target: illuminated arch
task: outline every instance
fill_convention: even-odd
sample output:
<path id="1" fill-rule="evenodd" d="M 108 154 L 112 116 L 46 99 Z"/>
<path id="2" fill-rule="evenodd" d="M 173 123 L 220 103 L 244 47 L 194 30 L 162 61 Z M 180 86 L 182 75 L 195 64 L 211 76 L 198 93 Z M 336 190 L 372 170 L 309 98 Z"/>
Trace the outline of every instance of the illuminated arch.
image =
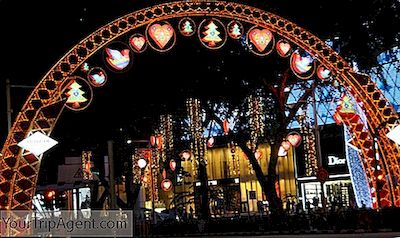
<path id="1" fill-rule="evenodd" d="M 386 133 L 398 122 L 398 116 L 390 104 L 368 76 L 355 73 L 348 64 L 335 52 L 317 37 L 293 23 L 278 16 L 259 9 L 236 3 L 219 2 L 194 2 L 182 1 L 158 5 L 131 13 L 115 20 L 99 29 L 77 44 L 54 65 L 35 88 L 16 119 L 3 147 L 0 162 L 0 209 L 31 209 L 31 203 L 35 188 L 41 159 L 18 147 L 17 143 L 27 137 L 30 132 L 39 131 L 50 135 L 65 105 L 65 99 L 62 95 L 62 87 L 80 66 L 85 61 L 100 49 L 118 37 L 132 30 L 149 24 L 156 21 L 192 16 L 207 16 L 232 19 L 253 24 L 265 28 L 295 44 L 307 51 L 329 70 L 346 89 L 362 106 L 366 114 L 369 130 L 365 130 L 362 122 L 345 122 L 353 132 L 354 137 L 353 141 L 363 155 L 365 169 L 370 182 L 370 186 L 374 186 L 376 177 L 371 168 L 375 153 L 373 147 L 373 135 L 377 135 L 382 167 L 384 174 L 388 179 L 384 186 L 381 201 L 382 205 L 391 205 L 400 206 L 400 186 L 394 186 L 393 179 L 400 181 L 399 150 L 397 146 L 386 137 Z"/>

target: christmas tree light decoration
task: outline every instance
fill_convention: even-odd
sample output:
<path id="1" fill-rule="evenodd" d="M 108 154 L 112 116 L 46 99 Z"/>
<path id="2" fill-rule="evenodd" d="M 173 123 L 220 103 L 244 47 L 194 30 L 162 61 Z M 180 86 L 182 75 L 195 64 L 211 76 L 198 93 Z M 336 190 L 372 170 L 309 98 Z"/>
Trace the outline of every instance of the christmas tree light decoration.
<path id="1" fill-rule="evenodd" d="M 238 21 L 234 20 L 230 22 L 229 22 L 227 26 L 228 35 L 233 39 L 241 39 L 239 38 L 243 35 L 244 29 L 243 24 Z"/>
<path id="2" fill-rule="evenodd" d="M 294 131 L 288 134 L 286 138 L 289 143 L 294 147 L 298 147 L 301 144 L 302 138 L 300 134 Z"/>
<path id="3" fill-rule="evenodd" d="M 92 96 L 93 94 L 92 89 L 88 81 L 80 77 L 73 77 L 67 82 L 61 86 L 63 93 L 64 91 L 63 95 L 65 95 L 66 99 L 66 104 L 65 104 L 68 109 L 75 111 L 79 111 L 83 110 L 88 107 L 92 100 Z"/>
<path id="4" fill-rule="evenodd" d="M 82 64 L 81 67 L 81 71 L 84 72 L 88 72 L 90 69 L 90 67 L 88 63 L 86 62 Z"/>
<path id="5" fill-rule="evenodd" d="M 202 44 L 206 47 L 210 49 L 219 49 L 225 44 L 227 36 L 225 28 L 223 24 L 218 20 L 214 18 L 210 19 L 206 19 L 201 22 L 198 31 L 199 38 Z"/>
<path id="6" fill-rule="evenodd" d="M 186 18 L 188 17 L 181 19 L 178 24 L 178 26 L 180 33 L 184 36 L 191 36 L 195 33 L 196 29 L 196 25 L 194 21 L 190 18 Z"/>
<path id="7" fill-rule="evenodd" d="M 168 22 L 164 21 L 164 22 L 155 23 L 148 26 L 146 32 L 149 45 L 155 50 L 162 52 L 165 52 L 169 50 L 174 46 L 176 38 L 176 36 L 175 32 L 173 28 Z"/>
<path id="8" fill-rule="evenodd" d="M 132 35 L 129 40 L 129 43 L 133 51 L 137 53 L 141 53 L 145 51 L 147 47 L 147 43 L 146 38 L 141 34 L 137 33 L 133 35 Z"/>
<path id="9" fill-rule="evenodd" d="M 292 47 L 291 47 L 290 43 L 285 40 L 281 39 L 281 41 L 280 39 L 276 45 L 276 49 L 278 54 L 282 57 L 284 57 L 284 58 L 289 56 L 291 52 Z"/>
<path id="10" fill-rule="evenodd" d="M 308 79 L 314 74 L 315 68 L 315 61 L 313 57 L 308 53 L 304 51 L 300 52 L 301 51 L 294 51 L 292 55 L 290 61 L 290 65 L 293 72 L 298 78 L 303 79 Z"/>
<path id="11" fill-rule="evenodd" d="M 94 67 L 96 68 L 92 68 L 88 73 L 88 79 L 91 85 L 95 87 L 99 87 L 104 86 L 107 81 L 107 76 L 106 71 L 99 67 Z"/>
<path id="12" fill-rule="evenodd" d="M 334 115 L 334 120 L 335 118 L 336 123 L 341 124 L 343 121 L 343 119 L 353 123 L 357 122 L 360 118 L 360 116 L 357 111 L 356 106 L 356 102 L 349 96 L 345 94 L 341 98 L 338 102 L 337 105 L 336 111 Z"/>
<path id="13" fill-rule="evenodd" d="M 329 81 L 327 80 L 331 79 L 331 71 L 324 67 L 325 66 L 320 65 L 317 69 L 317 75 L 320 80 L 325 81 Z"/>
<path id="14" fill-rule="evenodd" d="M 248 35 L 249 44 L 253 47 L 250 47 L 250 50 L 254 53 L 261 56 L 264 56 L 270 53 L 273 49 L 274 42 L 274 38 L 272 32 L 267 29 L 255 27 L 253 27 L 249 30 Z"/>

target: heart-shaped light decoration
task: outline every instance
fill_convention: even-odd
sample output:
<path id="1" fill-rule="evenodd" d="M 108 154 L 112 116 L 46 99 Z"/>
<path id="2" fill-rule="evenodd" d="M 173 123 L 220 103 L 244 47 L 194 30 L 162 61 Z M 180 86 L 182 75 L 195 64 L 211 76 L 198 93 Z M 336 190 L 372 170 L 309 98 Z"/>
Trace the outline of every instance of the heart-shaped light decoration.
<path id="1" fill-rule="evenodd" d="M 290 149 L 291 145 L 288 141 L 283 141 L 281 144 L 281 146 L 286 150 L 284 151 L 288 151 Z"/>
<path id="2" fill-rule="evenodd" d="M 167 192 L 171 190 L 173 186 L 171 180 L 167 179 L 164 179 L 161 183 L 161 187 L 163 191 Z"/>
<path id="3" fill-rule="evenodd" d="M 294 71 L 299 74 L 301 75 L 306 73 L 311 70 L 313 65 L 312 65 L 314 60 L 313 59 L 310 55 L 302 56 L 297 52 L 296 51 L 293 55 L 291 64 Z"/>
<path id="4" fill-rule="evenodd" d="M 298 147 L 301 144 L 302 138 L 300 134 L 296 132 L 292 132 L 288 134 L 287 138 L 286 138 L 289 143 L 294 147 Z"/>
<path id="5" fill-rule="evenodd" d="M 142 52 L 144 49 L 145 43 L 146 45 L 146 40 L 144 36 L 140 35 L 135 35 L 137 36 L 132 36 L 130 39 L 130 43 L 134 50 L 135 48 L 136 52 Z"/>
<path id="6" fill-rule="evenodd" d="M 277 52 L 281 57 L 286 57 L 289 55 L 291 48 L 291 44 L 284 40 L 279 40 L 276 46 Z"/>
<path id="7" fill-rule="evenodd" d="M 278 156 L 283 157 L 287 155 L 287 152 L 281 145 L 278 151 Z"/>
<path id="8" fill-rule="evenodd" d="M 165 23 L 162 25 L 157 23 L 152 25 L 151 25 L 148 30 L 149 35 L 154 41 L 158 46 L 160 49 L 164 49 L 165 47 L 172 38 L 174 35 L 174 30 L 171 25 L 167 24 L 169 23 Z"/>
<path id="9" fill-rule="evenodd" d="M 171 171 L 175 171 L 176 167 L 176 161 L 173 159 L 171 159 L 169 164 Z"/>
<path id="10" fill-rule="evenodd" d="M 210 148 L 214 146 L 215 141 L 214 137 L 210 137 L 207 142 L 207 146 L 210 147 Z"/>
<path id="11" fill-rule="evenodd" d="M 191 155 L 191 153 L 190 152 L 186 150 L 187 151 L 183 151 L 182 153 L 182 157 L 186 160 L 190 159 Z"/>
<path id="12" fill-rule="evenodd" d="M 328 80 L 331 76 L 331 71 L 326 68 L 325 67 L 321 65 L 322 66 L 319 66 L 317 70 L 317 74 L 318 78 L 322 80 L 323 81 L 324 81 Z"/>
<path id="13" fill-rule="evenodd" d="M 264 51 L 269 44 L 273 38 L 272 32 L 266 29 L 262 29 L 262 30 L 255 28 L 249 32 L 249 38 L 250 40 L 254 45 L 257 49 L 260 52 L 264 52 Z"/>
<path id="14" fill-rule="evenodd" d="M 262 152 L 258 150 L 254 153 L 254 155 L 256 159 L 260 159 L 262 155 Z"/>

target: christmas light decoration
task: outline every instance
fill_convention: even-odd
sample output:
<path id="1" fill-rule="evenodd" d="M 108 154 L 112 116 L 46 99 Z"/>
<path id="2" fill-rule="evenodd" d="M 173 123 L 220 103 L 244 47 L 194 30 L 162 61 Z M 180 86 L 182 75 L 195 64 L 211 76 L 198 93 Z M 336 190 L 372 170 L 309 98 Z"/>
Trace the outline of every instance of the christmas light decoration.
<path id="1" fill-rule="evenodd" d="M 161 187 L 164 192 L 166 192 L 170 191 L 173 187 L 172 181 L 168 179 L 164 179 L 161 183 Z"/>
<path id="2" fill-rule="evenodd" d="M 242 37 L 244 30 L 243 24 L 238 21 L 234 20 L 230 21 L 227 26 L 228 35 L 233 39 L 240 39 Z"/>
<path id="3" fill-rule="evenodd" d="M 265 113 L 265 108 L 262 102 L 262 98 L 260 92 L 261 91 L 257 91 L 255 96 L 251 95 L 247 98 L 248 107 L 247 108 L 249 116 L 250 134 L 250 147 L 254 153 L 256 150 L 257 145 L 259 138 L 260 138 L 264 136 L 265 123 L 264 117 Z"/>
<path id="4" fill-rule="evenodd" d="M 154 147 L 156 144 L 156 136 L 152 135 L 150 137 L 150 145 Z"/>
<path id="5" fill-rule="evenodd" d="M 292 132 L 291 132 L 287 135 L 286 139 L 293 147 L 297 147 L 301 144 L 302 138 L 300 134 L 294 131 Z"/>
<path id="6" fill-rule="evenodd" d="M 129 40 L 130 45 L 133 51 L 137 53 L 141 53 L 145 51 L 147 47 L 147 43 L 146 38 L 141 34 L 137 33 L 133 35 L 132 35 Z"/>
<path id="7" fill-rule="evenodd" d="M 305 154 L 305 164 L 306 176 L 314 176 L 316 172 L 318 167 L 316 154 L 316 150 L 315 137 L 313 129 L 308 121 L 306 115 L 301 115 L 296 119 L 298 119 L 300 126 L 301 133 L 303 138 L 303 143 Z"/>
<path id="8" fill-rule="evenodd" d="M 93 180 L 93 175 L 91 170 L 92 164 L 91 160 L 92 156 L 92 152 L 90 151 L 83 151 L 82 154 L 81 158 L 82 160 L 82 164 L 83 180 Z"/>
<path id="9" fill-rule="evenodd" d="M 106 47 L 105 49 L 106 55 L 107 53 L 106 61 L 110 67 L 111 66 L 114 69 L 118 71 L 120 71 L 124 69 L 129 65 L 130 61 L 130 50 L 126 48 L 121 50 L 118 50 Z"/>
<path id="10" fill-rule="evenodd" d="M 148 26 L 147 31 L 146 31 L 149 37 L 147 37 L 149 45 L 154 49 L 161 52 L 164 52 L 169 50 L 174 46 L 176 38 L 175 32 L 172 26 L 167 22 L 161 22 L 159 23 L 155 23 Z"/>
<path id="11" fill-rule="evenodd" d="M 325 81 L 329 81 L 327 80 L 331 79 L 331 74 L 330 70 L 329 70 L 323 66 L 321 64 L 317 69 L 317 75 L 320 80 Z"/>
<path id="12" fill-rule="evenodd" d="M 290 65 L 292 70 L 295 75 L 301 79 L 308 79 L 314 74 L 315 68 L 315 61 L 313 57 L 308 53 L 304 51 L 295 51 L 294 53 L 293 51 L 290 61 Z"/>
<path id="13" fill-rule="evenodd" d="M 213 19 L 208 19 L 204 20 L 200 23 L 199 30 L 199 36 L 201 43 L 205 46 L 210 49 L 218 49 L 220 48 L 225 44 L 227 36 L 226 35 L 226 31 L 224 26 L 219 20 L 212 18 Z"/>
<path id="14" fill-rule="evenodd" d="M 191 36 L 195 33 L 196 29 L 196 25 L 194 21 L 190 18 L 187 17 L 180 20 L 178 26 L 180 33 L 185 36 Z"/>
<path id="15" fill-rule="evenodd" d="M 274 38 L 272 32 L 267 29 L 257 27 L 253 27 L 249 30 L 248 35 L 249 44 L 253 47 L 250 47 L 250 50 L 254 53 L 261 56 L 264 56 L 268 54 L 273 50 Z"/>
<path id="16" fill-rule="evenodd" d="M 210 148 L 214 146 L 215 141 L 214 137 L 210 137 L 207 142 L 207 146 L 210 147 Z"/>
<path id="17" fill-rule="evenodd" d="M 173 159 L 171 159 L 169 164 L 171 171 L 175 171 L 176 167 L 176 161 Z"/>
<path id="18" fill-rule="evenodd" d="M 229 127 L 229 123 L 227 119 L 224 119 L 223 122 L 223 130 L 225 135 L 228 135 L 229 133 L 230 128 Z"/>
<path id="19" fill-rule="evenodd" d="M 191 158 L 191 154 L 190 151 L 183 151 L 182 154 L 182 158 L 184 158 L 184 160 L 187 160 Z"/>
<path id="20" fill-rule="evenodd" d="M 291 46 L 289 42 L 285 40 L 281 39 L 281 41 L 280 39 L 276 45 L 276 49 L 279 56 L 284 57 L 284 58 L 289 56 L 291 52 L 292 47 Z"/>
<path id="21" fill-rule="evenodd" d="M 107 76 L 106 71 L 99 67 L 94 67 L 96 68 L 92 68 L 88 73 L 88 79 L 91 85 L 95 87 L 99 87 L 104 86 L 107 81 Z"/>

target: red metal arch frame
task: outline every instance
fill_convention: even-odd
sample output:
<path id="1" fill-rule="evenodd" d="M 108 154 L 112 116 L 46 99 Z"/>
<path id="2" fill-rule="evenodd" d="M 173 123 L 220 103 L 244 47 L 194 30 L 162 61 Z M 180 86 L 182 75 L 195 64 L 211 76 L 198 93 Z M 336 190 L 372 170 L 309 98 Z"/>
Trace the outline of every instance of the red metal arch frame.
<path id="1" fill-rule="evenodd" d="M 362 122 L 352 122 L 347 124 L 353 132 L 354 142 L 360 149 L 366 173 L 370 181 L 371 186 L 375 185 L 374 162 L 373 135 L 377 135 L 379 148 L 381 154 L 380 165 L 388 179 L 382 190 L 381 205 L 389 205 L 400 206 L 400 186 L 394 186 L 393 182 L 394 178 L 400 181 L 399 154 L 399 148 L 386 137 L 386 133 L 398 122 L 398 116 L 394 109 L 368 76 L 356 74 L 351 68 L 341 57 L 317 37 L 292 22 L 263 10 L 240 4 L 219 1 L 201 2 L 180 1 L 158 5 L 134 12 L 117 19 L 102 27 L 81 41 L 59 60 L 41 80 L 35 88 L 21 110 L 17 117 L 2 149 L 2 156 L 0 160 L 0 208 L 9 210 L 22 208 L 30 211 L 40 165 L 40 158 L 18 147 L 17 144 L 31 133 L 38 131 L 50 135 L 65 105 L 65 100 L 62 95 L 62 87 L 79 67 L 83 63 L 97 51 L 118 37 L 135 29 L 157 21 L 190 16 L 207 16 L 234 19 L 266 28 L 307 51 L 312 55 L 333 74 L 336 78 L 360 103 L 367 116 L 369 130 L 366 130 Z"/>

